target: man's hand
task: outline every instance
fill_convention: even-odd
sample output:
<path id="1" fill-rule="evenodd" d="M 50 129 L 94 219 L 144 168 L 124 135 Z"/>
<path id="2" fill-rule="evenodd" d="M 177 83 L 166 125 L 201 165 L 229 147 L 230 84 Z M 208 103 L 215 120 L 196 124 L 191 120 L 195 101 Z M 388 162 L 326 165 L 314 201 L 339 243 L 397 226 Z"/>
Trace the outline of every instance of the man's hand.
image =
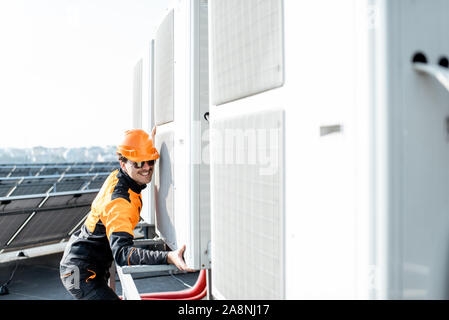
<path id="1" fill-rule="evenodd" d="M 174 251 L 170 251 L 167 256 L 167 263 L 169 264 L 173 264 L 180 270 L 184 271 L 193 272 L 194 270 L 190 268 L 188 268 L 183 258 L 183 254 L 186 248 L 186 247 L 185 243 L 180 249 Z"/>

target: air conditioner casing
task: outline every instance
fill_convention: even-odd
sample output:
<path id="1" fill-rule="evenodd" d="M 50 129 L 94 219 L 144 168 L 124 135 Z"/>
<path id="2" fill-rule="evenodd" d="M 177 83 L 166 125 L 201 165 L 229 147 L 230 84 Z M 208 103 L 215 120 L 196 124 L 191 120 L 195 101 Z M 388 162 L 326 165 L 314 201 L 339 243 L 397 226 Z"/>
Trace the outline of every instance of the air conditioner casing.
<path id="1" fill-rule="evenodd" d="M 440 57 L 449 55 L 448 31 L 449 5 L 446 1 L 405 0 L 401 1 L 373 0 L 311 1 L 277 0 L 209 0 L 209 49 L 211 101 L 211 131 L 210 138 L 211 162 L 212 293 L 215 298 L 228 299 L 448 299 L 449 205 L 447 194 L 449 187 L 449 157 L 447 119 L 449 103 L 449 94 L 435 79 L 415 71 L 411 61 L 417 51 L 425 53 L 430 64 L 436 64 Z M 270 159 L 278 164 L 270 180 L 257 172 L 270 167 L 237 144 L 225 144 L 226 129 L 243 132 L 243 145 L 262 153 L 274 145 L 276 152 Z M 264 128 L 267 135 L 259 140 L 256 130 Z M 277 132 L 271 145 L 268 140 L 270 130 Z M 231 152 L 235 162 L 225 156 Z"/>

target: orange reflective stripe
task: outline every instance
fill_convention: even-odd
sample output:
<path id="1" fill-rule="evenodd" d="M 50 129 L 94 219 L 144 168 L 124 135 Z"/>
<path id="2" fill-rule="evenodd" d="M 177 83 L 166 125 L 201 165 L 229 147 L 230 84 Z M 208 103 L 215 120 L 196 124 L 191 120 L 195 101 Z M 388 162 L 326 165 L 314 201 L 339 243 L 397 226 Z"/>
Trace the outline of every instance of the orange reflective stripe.
<path id="1" fill-rule="evenodd" d="M 96 273 L 93 271 L 89 269 L 88 270 L 88 271 L 93 273 L 94 274 L 90 276 L 85 280 L 87 284 L 88 280 L 93 279 L 96 277 Z"/>
<path id="2" fill-rule="evenodd" d="M 129 255 L 128 256 L 127 262 L 128 260 L 128 267 L 130 265 L 130 261 L 129 260 L 131 255 L 136 248 L 132 248 L 132 249 Z"/>
<path id="3" fill-rule="evenodd" d="M 139 213 L 136 207 L 123 198 L 117 198 L 109 202 L 105 207 L 105 214 L 104 218 L 103 223 L 106 229 L 106 233 L 108 237 L 108 239 L 113 232 L 126 232 L 134 236 L 133 230 L 138 222 L 139 217 Z"/>
<path id="4" fill-rule="evenodd" d="M 98 222 L 101 218 L 102 209 L 104 205 L 110 201 L 110 194 L 115 187 L 118 181 L 117 174 L 120 170 L 114 170 L 107 178 L 102 187 L 103 192 L 99 192 L 92 203 L 91 207 L 91 211 L 88 216 L 84 223 L 89 231 L 93 233 Z"/>

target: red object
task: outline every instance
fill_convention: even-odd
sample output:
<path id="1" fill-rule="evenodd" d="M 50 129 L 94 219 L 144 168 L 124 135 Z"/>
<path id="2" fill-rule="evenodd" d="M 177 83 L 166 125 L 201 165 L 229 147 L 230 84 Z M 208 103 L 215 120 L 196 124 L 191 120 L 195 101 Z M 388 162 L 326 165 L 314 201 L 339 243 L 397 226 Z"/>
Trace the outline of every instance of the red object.
<path id="1" fill-rule="evenodd" d="M 202 269 L 199 274 L 198 279 L 193 287 L 185 290 L 180 291 L 162 292 L 142 294 L 140 295 L 142 300 L 199 300 L 205 297 L 207 293 L 206 276 L 206 270 Z"/>

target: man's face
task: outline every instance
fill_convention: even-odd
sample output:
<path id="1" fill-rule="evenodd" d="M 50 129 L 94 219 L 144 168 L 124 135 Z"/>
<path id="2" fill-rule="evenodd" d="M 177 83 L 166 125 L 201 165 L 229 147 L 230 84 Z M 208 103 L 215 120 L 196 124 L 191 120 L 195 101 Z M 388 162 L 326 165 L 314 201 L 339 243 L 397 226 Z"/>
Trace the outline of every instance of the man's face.
<path id="1" fill-rule="evenodd" d="M 121 162 L 121 168 L 135 181 L 140 185 L 148 184 L 151 181 L 154 170 L 154 165 L 150 166 L 147 162 L 145 162 L 142 168 L 135 168 L 134 163 L 129 160 L 125 162 Z"/>

